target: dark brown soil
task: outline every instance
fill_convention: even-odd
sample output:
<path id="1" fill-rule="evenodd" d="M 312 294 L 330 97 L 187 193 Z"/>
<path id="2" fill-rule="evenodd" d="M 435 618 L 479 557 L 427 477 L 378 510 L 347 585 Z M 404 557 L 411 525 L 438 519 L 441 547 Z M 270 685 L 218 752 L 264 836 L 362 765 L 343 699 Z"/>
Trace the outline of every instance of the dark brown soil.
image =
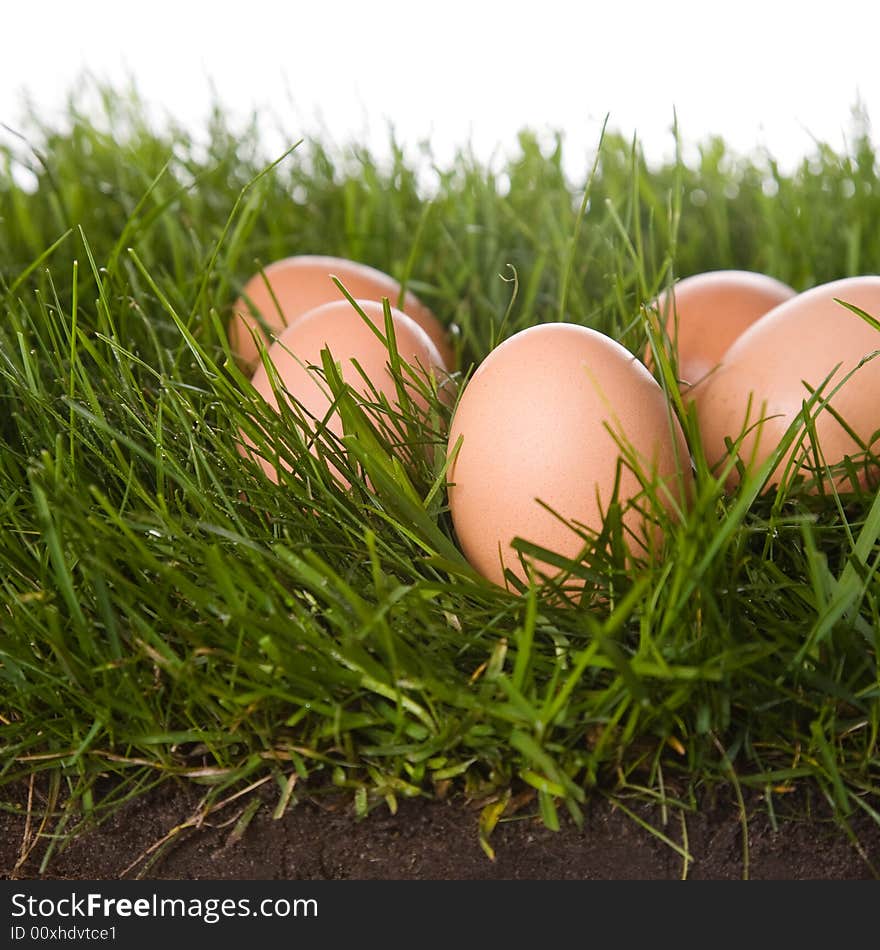
<path id="1" fill-rule="evenodd" d="M 200 789 L 167 784 L 123 807 L 99 826 L 83 833 L 51 858 L 42 876 L 39 869 L 47 840 L 39 839 L 24 862 L 19 861 L 27 841 L 24 817 L 0 811 L 0 877 L 30 879 L 115 880 L 140 876 L 153 880 L 492 879 L 675 879 L 684 876 L 684 859 L 673 848 L 600 796 L 589 802 L 582 829 L 567 821 L 559 832 L 548 831 L 533 814 L 535 802 L 526 802 L 518 813 L 500 822 L 490 838 L 496 857 L 492 862 L 480 847 L 478 833 L 479 806 L 459 801 L 403 800 L 394 816 L 383 803 L 362 820 L 354 819 L 349 800 L 302 800 L 279 820 L 272 818 L 275 802 L 266 797 L 241 835 L 235 830 L 248 799 L 244 798 L 207 817 L 200 827 L 189 827 L 160 841 L 198 812 Z M 858 844 L 813 801 L 802 795 L 786 804 L 787 818 L 779 813 L 784 800 L 776 800 L 777 826 L 774 830 L 764 803 L 757 796 L 747 802 L 748 862 L 745 866 L 742 813 L 723 792 L 691 812 L 669 811 L 666 825 L 660 807 L 630 802 L 627 807 L 678 846 L 686 835 L 692 861 L 686 871 L 689 879 L 740 879 L 747 875 L 753 879 L 871 879 L 880 867 L 880 827 L 862 814 L 852 816 L 850 827 Z"/>

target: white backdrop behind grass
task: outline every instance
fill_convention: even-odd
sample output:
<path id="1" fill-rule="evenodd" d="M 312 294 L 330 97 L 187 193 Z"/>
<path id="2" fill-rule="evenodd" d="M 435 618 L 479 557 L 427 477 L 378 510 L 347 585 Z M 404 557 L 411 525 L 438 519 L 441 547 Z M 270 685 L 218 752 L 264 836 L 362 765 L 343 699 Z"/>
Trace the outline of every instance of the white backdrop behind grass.
<path id="1" fill-rule="evenodd" d="M 440 164 L 465 144 L 486 161 L 513 151 L 520 128 L 564 133 L 567 170 L 578 179 L 587 171 L 607 113 L 610 128 L 638 137 L 650 161 L 673 155 L 672 121 L 676 113 L 686 147 L 719 133 L 738 153 L 766 149 L 788 168 L 811 151 L 817 138 L 841 150 L 852 129 L 852 108 L 860 102 L 870 118 L 880 113 L 880 74 L 875 57 L 880 11 L 864 0 L 838 0 L 834 5 L 756 0 L 729 2 L 578 3 L 573 0 L 400 2 L 192 2 L 156 0 L 143 4 L 98 1 L 27 3 L 14 0 L 2 12 L 3 53 L 0 59 L 0 122 L 16 130 L 22 125 L 24 93 L 49 122 L 62 115 L 66 96 L 84 72 L 122 86 L 131 78 L 157 122 L 167 114 L 197 132 L 218 100 L 235 120 L 260 111 L 267 156 L 272 157 L 303 135 L 320 134 L 334 143 L 361 142 L 380 154 L 387 146 L 389 125 L 406 148 L 427 140 Z"/>

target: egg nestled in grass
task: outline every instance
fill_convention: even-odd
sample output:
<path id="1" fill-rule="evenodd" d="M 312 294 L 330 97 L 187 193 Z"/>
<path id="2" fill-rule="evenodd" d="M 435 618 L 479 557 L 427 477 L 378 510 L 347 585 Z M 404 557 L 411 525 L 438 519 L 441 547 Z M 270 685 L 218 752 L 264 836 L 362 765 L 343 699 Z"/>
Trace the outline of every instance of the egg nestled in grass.
<path id="1" fill-rule="evenodd" d="M 361 313 L 346 299 L 325 304 L 313 309 L 286 328 L 268 350 L 266 356 L 270 367 L 261 362 L 252 379 L 253 386 L 272 408 L 279 409 L 278 395 L 294 405 L 315 437 L 310 450 L 318 455 L 318 441 L 325 449 L 331 447 L 332 439 L 322 435 L 323 430 L 341 438 L 345 431 L 330 386 L 321 373 L 322 351 L 327 350 L 338 366 L 342 380 L 369 402 L 384 396 L 392 410 L 401 410 L 401 394 L 398 387 L 402 385 L 413 410 L 428 415 L 430 408 L 427 387 L 443 387 L 447 377 L 447 368 L 436 347 L 422 328 L 400 310 L 390 308 L 397 354 L 410 368 L 402 367 L 397 378 L 391 371 L 391 357 L 385 333 L 384 305 L 370 300 L 356 301 Z M 286 460 L 266 458 L 257 451 L 252 440 L 242 433 L 244 454 L 252 456 L 272 481 L 279 481 L 279 467 L 291 469 Z M 344 486 L 348 487 L 348 479 L 330 462 L 332 475 Z"/>
<path id="2" fill-rule="evenodd" d="M 449 433 L 449 503 L 455 531 L 466 558 L 484 577 L 504 586 L 506 569 L 525 582 L 529 572 L 511 543 L 518 537 L 569 559 L 576 559 L 584 547 L 583 530 L 600 533 L 608 507 L 615 498 L 624 506 L 622 519 L 632 553 L 644 555 L 657 549 L 662 539 L 645 511 L 651 508 L 650 493 L 669 511 L 685 505 L 691 482 L 690 458 L 684 435 L 660 386 L 640 361 L 620 344 L 599 332 L 572 324 L 548 323 L 520 331 L 491 351 L 468 382 L 458 402 Z M 559 571 L 538 558 L 530 565 L 547 577 Z"/>

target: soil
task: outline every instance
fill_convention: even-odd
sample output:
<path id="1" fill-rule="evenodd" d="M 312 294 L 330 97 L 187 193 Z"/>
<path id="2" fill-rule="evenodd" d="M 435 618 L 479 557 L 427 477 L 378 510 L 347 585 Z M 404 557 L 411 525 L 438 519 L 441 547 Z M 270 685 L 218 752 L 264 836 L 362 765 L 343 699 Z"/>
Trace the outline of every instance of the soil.
<path id="1" fill-rule="evenodd" d="M 685 860 L 673 847 L 600 795 L 588 802 L 582 828 L 565 819 L 559 832 L 549 831 L 535 815 L 535 801 L 522 796 L 518 812 L 500 821 L 489 839 L 496 855 L 492 861 L 480 847 L 478 831 L 480 804 L 457 800 L 405 800 L 393 815 L 384 803 L 359 820 L 354 817 L 351 798 L 302 798 L 279 819 L 272 818 L 277 801 L 262 789 L 207 816 L 199 825 L 172 832 L 197 814 L 203 788 L 167 783 L 123 806 L 98 826 L 85 830 L 52 856 L 41 875 L 39 868 L 49 838 L 35 838 L 22 815 L 0 810 L 0 878 L 84 880 L 146 879 L 151 880 L 293 880 L 660 879 L 682 878 Z M 880 873 L 880 827 L 862 812 L 849 818 L 850 835 L 831 817 L 818 795 L 778 796 L 774 801 L 776 828 L 761 797 L 747 798 L 748 860 L 744 850 L 742 810 L 725 791 L 703 800 L 695 811 L 669 811 L 666 822 L 659 806 L 630 801 L 626 808 L 679 846 L 685 834 L 692 860 L 687 869 L 687 879 L 873 879 Z M 240 819 L 255 795 L 263 797 L 244 830 Z M 18 789 L 17 801 L 10 802 L 8 788 L 0 797 L 20 808 L 27 790 Z M 20 859 L 29 842 L 36 842 L 24 862 Z"/>

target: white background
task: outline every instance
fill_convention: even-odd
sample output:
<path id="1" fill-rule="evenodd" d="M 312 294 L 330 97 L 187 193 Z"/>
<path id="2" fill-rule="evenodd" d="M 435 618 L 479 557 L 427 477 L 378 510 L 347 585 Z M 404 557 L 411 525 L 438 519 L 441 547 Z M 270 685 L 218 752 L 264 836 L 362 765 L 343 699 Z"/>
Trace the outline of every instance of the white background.
<path id="1" fill-rule="evenodd" d="M 83 70 L 118 83 L 132 76 L 156 118 L 169 113 L 199 132 L 215 95 L 237 117 L 258 109 L 267 119 L 264 134 L 269 158 L 302 136 L 317 132 L 332 142 L 362 141 L 380 151 L 387 142 L 389 123 L 406 146 L 428 138 L 441 164 L 456 148 L 469 144 L 484 159 L 514 151 L 519 128 L 559 129 L 565 134 L 568 168 L 576 177 L 586 172 L 606 113 L 612 128 L 639 138 L 650 160 L 671 155 L 674 112 L 688 148 L 712 134 L 722 134 L 739 153 L 765 147 L 787 167 L 811 150 L 815 138 L 842 149 L 859 98 L 872 118 L 880 115 L 880 4 L 853 0 L 782 2 L 767 0 L 578 3 L 574 0 L 393 2 L 389 0 L 207 3 L 182 0 L 29 2 L 14 0 L 0 14 L 0 122 L 20 129 L 25 90 L 48 118 L 59 115 L 64 99 Z"/>

